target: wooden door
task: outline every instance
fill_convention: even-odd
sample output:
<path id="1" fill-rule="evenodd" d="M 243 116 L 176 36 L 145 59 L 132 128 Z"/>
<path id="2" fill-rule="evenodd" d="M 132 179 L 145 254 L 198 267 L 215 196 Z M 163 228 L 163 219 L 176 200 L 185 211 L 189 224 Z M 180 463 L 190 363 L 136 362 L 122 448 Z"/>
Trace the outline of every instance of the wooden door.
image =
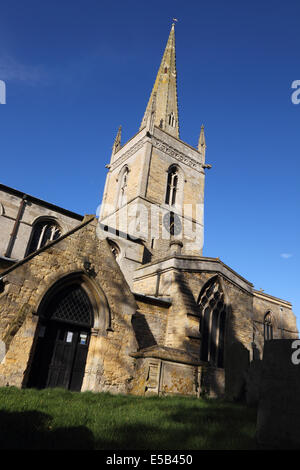
<path id="1" fill-rule="evenodd" d="M 90 334 L 88 329 L 64 323 L 50 321 L 47 325 L 41 325 L 39 337 L 35 355 L 36 359 L 36 366 L 32 368 L 32 373 L 28 386 L 40 388 L 51 387 L 60 387 L 76 391 L 80 391 L 83 379 L 88 349 Z"/>

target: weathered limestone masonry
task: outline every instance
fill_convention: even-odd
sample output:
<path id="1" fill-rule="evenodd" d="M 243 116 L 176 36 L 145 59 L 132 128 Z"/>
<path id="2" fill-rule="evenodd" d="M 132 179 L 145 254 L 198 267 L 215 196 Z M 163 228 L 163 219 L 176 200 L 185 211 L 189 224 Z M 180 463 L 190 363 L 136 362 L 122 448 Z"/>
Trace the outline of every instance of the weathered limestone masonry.
<path id="1" fill-rule="evenodd" d="M 250 362 L 257 358 L 257 353 L 262 356 L 264 340 L 264 330 L 254 328 L 253 302 L 256 306 L 255 319 L 263 323 L 264 314 L 275 306 L 284 310 L 282 315 L 284 324 L 289 326 L 289 330 L 285 330 L 286 337 L 297 337 L 296 322 L 288 303 L 254 291 L 252 284 L 241 277 L 218 259 L 198 257 L 199 258 L 182 256 L 171 256 L 149 264 L 136 270 L 133 286 L 134 291 L 148 295 L 154 305 L 157 298 L 156 312 L 163 310 L 159 306 L 159 299 L 169 299 L 170 303 L 167 314 L 160 318 L 163 334 L 157 339 L 153 337 L 144 344 L 140 344 L 140 350 L 134 355 L 137 359 L 137 373 L 133 382 L 133 391 L 139 393 L 144 386 L 146 393 L 170 393 L 193 394 L 206 393 L 213 397 L 226 394 L 228 398 L 237 399 L 241 397 L 246 386 L 247 373 Z M 218 279 L 224 291 L 227 315 L 226 319 L 225 352 L 225 368 L 214 367 L 200 360 L 201 338 L 200 329 L 201 309 L 199 303 L 200 292 L 210 279 Z M 144 309 L 143 318 L 153 332 L 153 306 L 150 314 L 148 309 Z M 279 336 L 278 324 L 274 323 L 274 336 Z M 259 302 L 257 295 L 262 297 Z"/>
<path id="2" fill-rule="evenodd" d="M 82 390 L 108 390 L 114 392 L 126 392 L 133 375 L 134 360 L 128 355 L 136 349 L 136 342 L 131 325 L 131 318 L 136 310 L 135 300 L 111 252 L 106 240 L 99 241 L 96 235 L 96 221 L 94 217 L 85 219 L 83 224 L 74 232 L 62 240 L 51 243 L 31 258 L 7 274 L 2 273 L 2 292 L 0 296 L 0 332 L 8 350 L 4 361 L 0 366 L 0 385 L 26 386 L 27 377 L 35 347 L 36 338 L 38 334 L 39 308 L 47 292 L 57 284 L 63 285 L 70 279 L 77 277 L 92 299 L 94 310 L 94 322 L 87 360 Z"/>
<path id="3" fill-rule="evenodd" d="M 254 333 L 253 331 L 254 339 L 262 352 L 263 348 L 263 340 L 262 342 L 264 326 L 261 314 L 262 311 L 271 311 L 272 315 L 273 323 L 276 327 L 273 335 L 273 339 L 296 338 L 298 337 L 297 332 L 296 319 L 292 312 L 292 305 L 288 302 L 267 294 L 262 291 L 254 291 L 253 317 L 254 323 Z M 262 359 L 262 354 L 257 359 Z"/>
<path id="4" fill-rule="evenodd" d="M 202 153 L 154 126 L 150 134 L 148 127 L 143 129 L 129 141 L 114 155 L 109 166 L 100 218 L 102 223 L 139 237 L 145 240 L 145 244 L 155 258 L 169 250 L 170 239 L 163 223 L 163 216 L 169 212 L 170 208 L 165 202 L 165 190 L 169 169 L 175 164 L 179 171 L 177 204 L 172 209 L 180 219 L 183 231 L 182 235 L 186 241 L 183 247 L 183 252 L 197 255 L 202 254 L 203 227 L 204 183 L 204 157 Z M 126 184 L 126 196 L 122 201 L 120 198 L 122 175 L 125 170 L 129 172 Z M 143 224 L 136 224 L 138 212 Z M 198 239 L 194 240 L 197 232 Z"/>
<path id="5" fill-rule="evenodd" d="M 58 386 L 73 390 L 108 391 L 143 395 L 168 394 L 223 396 L 236 400 L 246 395 L 249 404 L 258 403 L 262 374 L 261 359 L 264 346 L 271 338 L 284 339 L 299 337 L 291 303 L 254 289 L 251 283 L 217 258 L 203 256 L 203 220 L 205 171 L 211 167 L 205 163 L 206 145 L 202 124 L 197 149 L 179 139 L 174 24 L 172 26 L 167 44 L 139 131 L 122 146 L 120 127 L 114 142 L 105 185 L 99 220 L 92 216 L 81 216 L 10 188 L 0 186 L 0 338 L 6 345 L 6 354 L 0 366 L 0 385 L 41 388 Z"/>

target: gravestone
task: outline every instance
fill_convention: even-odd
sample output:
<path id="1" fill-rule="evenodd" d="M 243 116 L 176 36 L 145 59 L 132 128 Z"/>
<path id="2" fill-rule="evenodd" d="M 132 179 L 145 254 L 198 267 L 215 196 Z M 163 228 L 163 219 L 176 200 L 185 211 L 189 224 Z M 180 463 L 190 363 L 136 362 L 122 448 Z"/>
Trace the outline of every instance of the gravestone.
<path id="1" fill-rule="evenodd" d="M 246 375 L 249 365 L 250 360 L 249 356 L 250 356 L 248 349 L 240 342 L 236 341 L 230 345 L 226 353 L 225 366 L 225 383 L 226 397 L 230 400 L 237 401 L 245 399 L 246 379 Z M 230 364 L 230 367 L 226 367 L 226 364 Z"/>
<path id="2" fill-rule="evenodd" d="M 300 449 L 300 364 L 294 363 L 297 358 L 297 350 L 291 346 L 295 345 L 300 352 L 300 347 L 294 342 L 300 340 L 280 339 L 267 341 L 264 347 L 263 362 L 257 420 L 257 438 L 258 444 L 262 447 L 278 449 Z M 300 354 L 298 356 L 300 360 Z"/>

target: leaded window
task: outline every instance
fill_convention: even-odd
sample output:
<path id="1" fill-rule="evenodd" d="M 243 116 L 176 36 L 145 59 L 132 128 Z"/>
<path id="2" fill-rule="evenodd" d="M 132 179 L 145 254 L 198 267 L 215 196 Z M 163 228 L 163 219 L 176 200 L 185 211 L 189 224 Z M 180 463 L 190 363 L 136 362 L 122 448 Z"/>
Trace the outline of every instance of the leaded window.
<path id="1" fill-rule="evenodd" d="M 71 285 L 58 293 L 50 303 L 46 315 L 51 320 L 61 321 L 84 326 L 91 327 L 93 322 L 93 311 L 91 303 L 86 293 L 80 285 Z"/>

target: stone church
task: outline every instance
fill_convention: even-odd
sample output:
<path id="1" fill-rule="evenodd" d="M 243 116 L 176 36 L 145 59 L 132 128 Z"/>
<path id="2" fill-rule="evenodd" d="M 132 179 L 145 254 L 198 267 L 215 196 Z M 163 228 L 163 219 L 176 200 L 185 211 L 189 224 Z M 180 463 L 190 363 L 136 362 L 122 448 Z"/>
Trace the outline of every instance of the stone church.
<path id="1" fill-rule="evenodd" d="M 295 316 L 290 303 L 253 288 L 251 283 L 220 260 L 203 255 L 203 219 L 205 174 L 211 167 L 205 162 L 206 146 L 204 129 L 202 125 L 197 149 L 180 140 L 177 98 L 177 81 L 174 26 L 173 24 L 139 131 L 128 141 L 122 144 L 120 127 L 114 142 L 99 214 L 82 216 L 7 186 L 0 185 L 0 334 L 2 351 L 0 369 L 0 386 L 11 385 L 19 387 L 62 387 L 76 391 L 109 391 L 113 393 L 152 394 L 169 394 L 227 396 L 237 397 L 244 385 L 250 364 L 261 359 L 264 342 L 274 338 L 298 338 Z"/>

